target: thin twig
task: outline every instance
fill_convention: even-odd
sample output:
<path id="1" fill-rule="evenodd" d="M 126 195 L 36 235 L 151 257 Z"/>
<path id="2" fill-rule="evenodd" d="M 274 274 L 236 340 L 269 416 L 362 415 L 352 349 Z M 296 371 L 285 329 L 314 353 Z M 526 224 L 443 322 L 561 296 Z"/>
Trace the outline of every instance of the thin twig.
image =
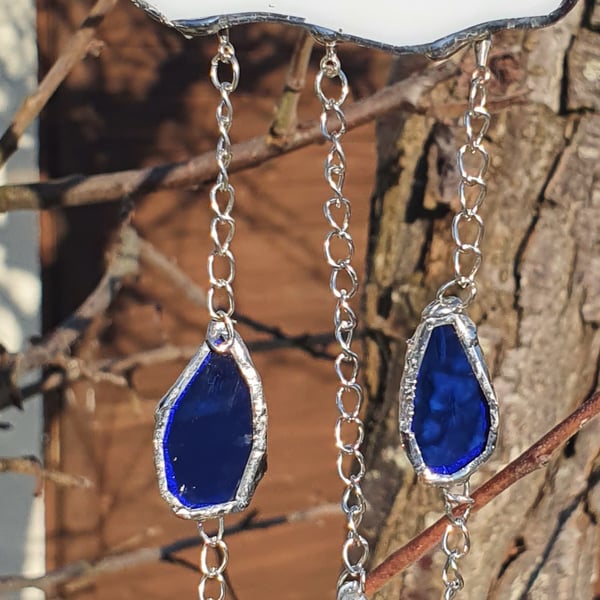
<path id="1" fill-rule="evenodd" d="M 472 496 L 474 500 L 473 511 L 478 511 L 523 477 L 547 465 L 553 454 L 594 417 L 600 413 L 600 392 L 596 392 L 575 411 L 511 463 L 477 490 Z M 439 543 L 447 526 L 447 519 L 443 517 L 388 557 L 370 573 L 367 579 L 366 592 L 370 596 L 383 587 L 385 583 L 414 563 Z"/>
<path id="2" fill-rule="evenodd" d="M 600 391 L 596 393 L 558 425 L 499 473 L 478 489 L 473 495 L 475 501 L 473 510 L 478 510 L 526 475 L 546 465 L 556 451 L 600 412 Z M 82 577 L 96 578 L 103 574 L 116 572 L 129 567 L 163 560 L 177 552 L 196 546 L 201 542 L 197 537 L 181 539 L 166 546 L 141 549 L 114 556 L 109 556 L 96 562 L 80 561 L 39 577 L 31 578 L 15 575 L 0 577 L 0 593 L 18 590 L 30 586 L 48 591 L 57 586 Z M 446 527 L 446 519 L 442 518 L 403 547 L 391 555 L 371 572 L 367 579 L 367 594 L 372 595 L 393 577 L 401 572 L 438 544 Z M 325 505 L 308 510 L 261 520 L 243 520 L 229 529 L 228 534 L 255 529 L 264 529 L 283 524 L 315 519 L 331 514 L 337 514 L 339 508 L 335 505 Z"/>
<path id="3" fill-rule="evenodd" d="M 71 347 L 81 338 L 95 318 L 106 311 L 116 296 L 126 278 L 136 275 L 139 271 L 139 238 L 127 221 L 122 225 L 119 235 L 119 240 L 111 254 L 106 271 L 95 289 L 73 314 L 66 319 L 46 337 L 23 352 L 14 354 L 4 354 L 0 363 L 0 410 L 14 404 L 14 397 L 18 390 L 18 382 L 23 374 L 34 369 L 54 365 L 65 366 Z"/>
<path id="4" fill-rule="evenodd" d="M 494 114 L 511 107 L 522 105 L 526 104 L 531 93 L 529 89 L 519 90 L 509 94 L 491 99 L 487 102 L 487 106 Z M 441 103 L 432 106 L 431 114 L 437 120 L 441 122 L 447 122 L 455 120 L 464 114 L 464 103 L 460 102 L 452 103 Z"/>
<path id="5" fill-rule="evenodd" d="M 132 196 L 153 192 L 161 189 L 192 188 L 212 180 L 216 175 L 216 165 L 213 152 L 208 152 L 184 162 L 166 164 L 155 167 L 88 176 L 72 176 L 60 180 L 0 187 L 0 213 L 15 210 L 38 210 L 60 206 L 65 207 L 86 205 L 101 202 L 116 201 L 125 196 Z M 367 98 L 349 105 L 346 114 L 348 129 L 353 129 L 389 111 L 403 107 L 417 111 L 425 110 L 422 101 L 423 96 L 439 83 L 451 77 L 456 71 L 456 66 L 450 61 L 430 67 L 380 91 Z M 307 146 L 322 139 L 319 121 L 309 121 L 300 124 L 295 132 L 284 145 L 274 144 L 270 135 L 256 137 L 233 146 L 233 157 L 230 169 L 234 172 L 256 166 L 270 159 Z"/>
<path id="6" fill-rule="evenodd" d="M 170 260 L 152 244 L 145 240 L 140 240 L 140 258 L 141 262 L 159 271 L 170 280 L 171 284 L 181 291 L 190 301 L 203 308 L 207 306 L 206 291 L 187 275 L 174 261 Z M 270 325 L 236 311 L 234 318 L 237 322 L 241 323 L 260 333 L 267 333 L 275 340 L 282 342 L 287 346 L 294 347 L 304 351 L 314 358 L 334 360 L 336 356 L 327 352 L 322 343 L 312 344 L 310 335 L 292 336 L 284 332 L 278 327 Z"/>
<path id="7" fill-rule="evenodd" d="M 34 492 L 34 496 L 39 496 L 43 489 L 44 480 L 49 481 L 61 487 L 89 489 L 93 487 L 92 482 L 85 477 L 78 475 L 74 475 L 54 470 L 44 469 L 40 461 L 36 456 L 31 456 L 8 457 L 0 457 L 0 473 L 8 472 L 21 474 L 32 475 L 36 477 L 36 486 Z"/>
<path id="8" fill-rule="evenodd" d="M 95 34 L 104 17 L 116 4 L 116 0 L 98 0 L 78 30 L 71 38 L 62 52 L 33 93 L 25 98 L 13 118 L 11 123 L 0 139 L 0 168 L 4 165 L 10 156 L 16 151 L 20 138 L 44 107 L 60 85 L 72 70 L 74 66 L 91 52 L 97 55 L 98 45 L 93 43 Z"/>
<path id="9" fill-rule="evenodd" d="M 266 325 L 250 317 L 236 312 L 234 316 L 237 321 L 246 325 L 257 331 L 271 335 L 273 339 L 256 341 L 249 343 L 249 348 L 255 352 L 262 352 L 282 348 L 295 348 L 301 350 L 314 358 L 326 360 L 335 360 L 335 354 L 327 351 L 327 346 L 335 340 L 333 333 L 321 334 L 302 334 L 293 336 L 286 333 L 278 327 Z M 360 334 L 355 337 L 359 338 Z"/>
<path id="10" fill-rule="evenodd" d="M 124 224 L 119 233 L 119 240 L 111 254 L 106 271 L 95 289 L 77 310 L 58 327 L 52 333 L 48 338 L 34 345 L 19 358 L 19 372 L 24 372 L 50 364 L 57 356 L 67 353 L 69 349 L 81 336 L 94 318 L 106 311 L 116 296 L 126 278 L 139 274 L 139 239 L 136 233 L 128 224 Z"/>
<path id="11" fill-rule="evenodd" d="M 41 380 L 24 386 L 18 390 L 18 396 L 21 401 L 31 398 L 37 394 L 50 392 L 63 386 L 67 383 L 78 381 L 88 373 L 92 381 L 107 381 L 123 388 L 128 382 L 120 374 L 127 374 L 140 367 L 145 367 L 178 360 L 190 360 L 197 351 L 199 347 L 194 345 L 178 346 L 168 344 L 163 346 L 133 354 L 123 358 L 110 358 L 98 360 L 88 364 L 83 368 L 70 368 L 66 370 L 48 371 Z M 254 354 L 287 348 L 294 349 L 301 349 L 310 354 L 316 353 L 329 357 L 325 348 L 335 340 L 332 333 L 323 333 L 321 334 L 303 334 L 295 336 L 285 336 L 264 340 L 258 340 L 248 343 L 249 350 Z M 11 404 L 0 393 L 0 410 Z"/>
<path id="12" fill-rule="evenodd" d="M 0 576 L 0 593 L 15 591 L 28 587 L 35 587 L 49 593 L 57 587 L 81 578 L 91 581 L 102 575 L 121 571 L 135 566 L 162 561 L 173 562 L 172 556 L 180 551 L 199 546 L 201 542 L 200 536 L 196 536 L 178 540 L 167 545 L 139 549 L 116 555 L 110 555 L 96 561 L 79 561 L 38 577 L 27 577 L 19 575 Z M 317 520 L 324 517 L 338 514 L 339 508 L 337 504 L 326 504 L 305 510 L 259 520 L 254 518 L 255 513 L 242 519 L 238 523 L 226 528 L 225 534 L 229 537 L 240 532 L 268 529 L 285 524 Z"/>
<path id="13" fill-rule="evenodd" d="M 179 267 L 175 261 L 171 260 L 150 242 L 144 239 L 140 239 L 140 259 L 143 264 L 151 268 L 159 271 L 169 280 L 172 285 L 180 291 L 193 303 L 203 308 L 207 307 L 207 298 L 205 290 L 194 281 Z"/>
<path id="14" fill-rule="evenodd" d="M 300 29 L 298 37 L 285 79 L 284 88 L 270 130 L 273 144 L 285 146 L 296 130 L 298 123 L 298 106 L 300 95 L 306 84 L 306 77 L 314 44 L 314 38 L 308 30 Z"/>

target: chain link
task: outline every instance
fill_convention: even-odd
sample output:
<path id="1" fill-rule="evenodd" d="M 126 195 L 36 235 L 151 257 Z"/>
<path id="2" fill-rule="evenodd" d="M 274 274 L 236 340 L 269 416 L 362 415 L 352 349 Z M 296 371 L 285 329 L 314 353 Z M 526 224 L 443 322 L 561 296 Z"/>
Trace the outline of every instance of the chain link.
<path id="1" fill-rule="evenodd" d="M 470 485 L 467 481 L 457 493 L 446 488 L 442 489 L 446 515 L 449 521 L 442 540 L 442 548 L 446 558 L 442 574 L 442 578 L 445 586 L 443 600 L 451 600 L 464 588 L 464 580 L 459 569 L 458 561 L 467 555 L 470 549 L 470 537 L 467 524 L 474 500 L 470 497 Z M 458 515 L 454 514 L 456 509 L 460 509 Z"/>
<path id="2" fill-rule="evenodd" d="M 337 467 L 340 478 L 346 487 L 343 493 L 341 505 L 347 518 L 348 534 L 342 549 L 343 570 L 338 583 L 338 598 L 366 599 L 364 592 L 366 574 L 365 566 L 369 553 L 368 542 L 358 531 L 367 506 L 361 486 L 365 471 L 365 461 L 360 449 L 365 434 L 364 425 L 359 415 L 363 399 L 363 389 L 358 381 L 359 369 L 359 356 L 350 348 L 357 325 L 357 317 L 349 302 L 358 292 L 358 276 L 351 263 L 354 253 L 354 242 L 349 230 L 351 215 L 351 202 L 342 194 L 346 170 L 346 159 L 342 145 L 342 139 L 347 129 L 346 120 L 342 106 L 349 93 L 348 81 L 337 54 L 335 42 L 328 42 L 315 82 L 315 92 L 323 107 L 320 119 L 322 136 L 332 144 L 325 161 L 324 176 L 333 194 L 323 205 L 325 217 L 331 228 L 325 239 L 324 252 L 326 260 L 332 269 L 330 288 L 337 301 L 334 314 L 335 336 L 341 350 L 335 361 L 335 370 L 340 384 L 335 398 L 339 413 L 335 428 L 336 446 L 338 450 Z M 339 86 L 338 96 L 329 96 L 325 90 L 325 86 Z"/>
<path id="3" fill-rule="evenodd" d="M 218 33 L 219 44 L 217 53 L 211 61 L 210 77 L 214 86 L 220 94 L 221 98 L 216 111 L 216 118 L 219 131 L 216 153 L 216 158 L 219 170 L 216 181 L 210 192 L 210 204 L 215 216 L 211 220 L 210 233 L 214 246 L 208 260 L 209 289 L 207 295 L 208 308 L 212 319 L 229 322 L 233 315 L 235 307 L 232 284 L 235 277 L 235 260 L 230 248 L 235 231 L 235 221 L 231 214 L 235 201 L 235 191 L 229 180 L 228 168 L 232 158 L 231 141 L 229 135 L 233 118 L 233 110 L 230 94 L 236 90 L 239 82 L 240 67 L 236 57 L 234 48 L 229 39 L 228 29 Z M 230 70 L 229 79 L 221 79 L 220 70 L 224 67 Z"/>
<path id="4" fill-rule="evenodd" d="M 226 582 L 224 574 L 228 563 L 228 547 L 223 537 L 224 533 L 224 521 L 221 516 L 217 521 L 216 533 L 213 536 L 206 533 L 203 522 L 198 522 L 198 528 L 202 541 L 200 560 L 200 570 L 202 575 L 200 583 L 198 588 L 199 600 L 224 600 L 226 595 Z"/>
<path id="5" fill-rule="evenodd" d="M 475 42 L 476 66 L 471 77 L 467 111 L 464 115 L 464 124 L 467 141 L 458 151 L 457 159 L 460 176 L 459 193 L 461 208 L 454 218 L 452 226 L 452 235 L 456 246 L 453 257 L 454 278 L 442 285 L 436 294 L 440 302 L 450 290 L 457 287 L 466 292 L 466 296 L 462 300 L 463 309 L 469 306 L 474 299 L 477 292 L 475 278 L 483 260 L 480 246 L 484 233 L 484 223 L 478 211 L 487 196 L 487 185 L 485 178 L 489 164 L 489 155 L 484 145 L 484 139 L 490 125 L 491 117 L 486 107 L 487 102 L 488 84 L 492 76 L 487 62 L 492 41 L 488 38 Z"/>

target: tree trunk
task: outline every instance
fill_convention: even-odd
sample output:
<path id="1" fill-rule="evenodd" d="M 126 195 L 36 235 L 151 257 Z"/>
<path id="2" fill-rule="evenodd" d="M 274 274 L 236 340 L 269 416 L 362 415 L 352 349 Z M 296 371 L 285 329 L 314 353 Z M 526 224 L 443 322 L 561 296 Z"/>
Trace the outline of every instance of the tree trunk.
<path id="1" fill-rule="evenodd" d="M 479 293 L 470 310 L 493 378 L 501 409 L 501 430 L 497 452 L 472 480 L 475 487 L 524 450 L 578 405 L 597 384 L 600 343 L 600 36 L 600 6 L 578 6 L 566 20 L 551 29 L 528 33 L 512 31 L 495 37 L 490 64 L 495 75 L 489 98 L 493 121 L 486 144 L 491 156 L 488 197 L 481 211 L 487 227 L 483 243 L 484 265 L 478 277 Z M 458 205 L 455 153 L 465 138 L 460 126 L 473 59 L 467 52 L 461 60 L 461 77 L 433 91 L 426 115 L 397 112 L 378 123 L 379 163 L 372 209 L 366 293 L 366 385 L 369 396 L 367 453 L 370 469 L 364 489 L 372 507 L 366 527 L 374 545 L 374 565 L 441 514 L 440 492 L 417 481 L 398 440 L 398 393 L 406 344 L 420 318 L 421 309 L 432 299 L 438 286 L 450 277 L 452 260 L 451 219 Z M 461 562 L 467 585 L 460 598 L 592 600 L 597 572 L 600 456 L 599 449 L 600 422 L 587 427 L 548 467 L 516 485 L 471 519 L 472 550 Z M 379 600 L 438 599 L 441 586 L 442 553 L 438 551 L 391 582 L 375 597 Z M 391 77 L 399 80 L 420 65 L 416 59 L 398 59 Z"/>

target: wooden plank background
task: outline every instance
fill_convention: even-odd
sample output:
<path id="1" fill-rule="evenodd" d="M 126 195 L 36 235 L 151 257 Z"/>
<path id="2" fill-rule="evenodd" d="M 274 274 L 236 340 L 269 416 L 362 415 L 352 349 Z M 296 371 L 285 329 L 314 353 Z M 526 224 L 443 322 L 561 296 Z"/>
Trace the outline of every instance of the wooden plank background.
<path id="1" fill-rule="evenodd" d="M 183 159 L 214 147 L 216 95 L 207 77 L 209 61 L 215 50 L 215 39 L 188 41 L 149 20 L 142 12 L 123 0 L 101 26 L 102 53 L 79 64 L 42 114 L 40 167 L 47 177 L 118 170 Z M 48 402 L 46 459 L 49 466 L 90 477 L 95 489 L 63 492 L 47 489 L 48 569 L 81 559 L 95 559 L 123 549 L 154 545 L 195 534 L 194 525 L 173 517 L 158 495 L 153 469 L 151 444 L 154 406 L 185 364 L 178 362 L 137 370 L 133 379 L 137 397 L 107 384 L 77 383 Z M 239 197 L 235 212 L 238 226 L 234 247 L 238 259 L 237 298 L 239 311 L 291 334 L 330 332 L 333 303 L 328 291 L 329 272 L 320 247 L 327 228 L 320 207 L 328 192 L 321 176 L 325 146 L 315 146 L 233 177 Z M 270 412 L 269 470 L 252 505 L 265 518 L 338 500 L 342 488 L 336 477 L 333 439 L 335 378 L 332 364 L 290 349 L 254 354 L 263 379 Z M 231 576 L 239 598 L 333 598 L 344 528 L 341 517 L 333 516 L 317 521 L 243 534 L 231 539 Z M 206 314 L 172 290 L 162 274 L 144 271 L 139 280 L 126 286 L 109 314 L 92 328 L 77 353 L 83 357 L 123 356 L 165 344 L 200 344 L 206 324 Z M 42 250 L 44 289 L 44 328 L 48 330 L 82 301 L 99 280 L 120 210 L 114 203 L 42 214 Z M 237 29 L 233 35 L 242 67 L 242 82 L 234 100 L 236 113 L 232 136 L 237 141 L 268 131 L 298 30 L 277 25 Z M 137 199 L 134 227 L 202 286 L 206 282 L 205 260 L 209 250 L 207 190 L 161 192 Z M 170 564 L 155 564 L 61 589 L 62 598 L 105 599 L 196 597 L 197 574 Z M 357 243 L 357 269 L 362 274 L 375 159 L 374 128 L 368 125 L 347 135 L 348 172 L 347 193 L 354 201 L 353 227 Z M 90 1 L 39 0 L 40 71 L 45 72 L 91 5 Z M 383 84 L 389 58 L 382 54 L 348 47 L 343 55 L 355 97 Z M 309 83 L 300 108 L 301 118 L 316 118 L 320 110 Z M 246 328 L 239 328 L 248 341 L 262 338 Z M 197 564 L 198 549 L 183 554 Z"/>

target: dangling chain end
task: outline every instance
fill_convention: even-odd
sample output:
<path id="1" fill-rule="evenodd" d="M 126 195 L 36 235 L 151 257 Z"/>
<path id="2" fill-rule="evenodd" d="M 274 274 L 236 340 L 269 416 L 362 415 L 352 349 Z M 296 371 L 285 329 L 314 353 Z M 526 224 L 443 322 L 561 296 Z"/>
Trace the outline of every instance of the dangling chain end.
<path id="1" fill-rule="evenodd" d="M 463 558 L 469 553 L 471 544 L 467 522 L 471 512 L 474 501 L 470 494 L 470 484 L 468 479 L 462 485 L 462 489 L 455 487 L 442 487 L 442 494 L 446 516 L 448 521 L 442 540 L 442 549 L 446 557 L 445 563 L 442 572 L 442 579 L 445 586 L 443 600 L 452 600 L 458 592 L 464 588 L 464 579 L 460 571 L 458 561 Z M 456 509 L 460 510 L 459 515 L 455 514 Z"/>

